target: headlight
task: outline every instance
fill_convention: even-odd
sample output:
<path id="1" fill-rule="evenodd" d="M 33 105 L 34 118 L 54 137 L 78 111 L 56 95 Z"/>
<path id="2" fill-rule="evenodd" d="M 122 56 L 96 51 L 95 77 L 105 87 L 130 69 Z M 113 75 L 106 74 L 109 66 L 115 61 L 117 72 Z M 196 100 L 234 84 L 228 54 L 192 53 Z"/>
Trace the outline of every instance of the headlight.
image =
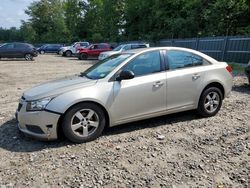
<path id="1" fill-rule="evenodd" d="M 46 98 L 42 99 L 35 101 L 28 102 L 27 105 L 26 110 L 29 111 L 40 111 L 45 109 L 45 108 L 51 100 L 51 98 Z"/>
<path id="2" fill-rule="evenodd" d="M 76 53 L 80 53 L 80 51 L 78 49 Z"/>

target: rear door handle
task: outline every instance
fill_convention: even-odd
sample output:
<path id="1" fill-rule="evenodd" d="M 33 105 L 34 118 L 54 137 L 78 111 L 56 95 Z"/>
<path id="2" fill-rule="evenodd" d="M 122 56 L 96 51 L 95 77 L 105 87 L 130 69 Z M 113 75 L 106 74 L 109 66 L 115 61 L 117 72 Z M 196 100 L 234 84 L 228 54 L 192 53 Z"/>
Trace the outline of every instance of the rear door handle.
<path id="1" fill-rule="evenodd" d="M 200 77 L 200 75 L 198 74 L 193 74 L 192 79 L 195 80 L 199 79 Z"/>
<path id="2" fill-rule="evenodd" d="M 164 83 L 160 81 L 158 81 L 154 83 L 153 86 L 157 88 L 163 85 Z"/>

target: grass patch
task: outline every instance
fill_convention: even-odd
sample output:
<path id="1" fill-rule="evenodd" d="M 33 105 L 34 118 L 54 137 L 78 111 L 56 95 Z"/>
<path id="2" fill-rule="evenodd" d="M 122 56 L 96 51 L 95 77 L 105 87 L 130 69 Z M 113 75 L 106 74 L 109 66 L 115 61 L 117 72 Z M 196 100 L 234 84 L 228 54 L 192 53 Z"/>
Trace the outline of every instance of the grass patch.
<path id="1" fill-rule="evenodd" d="M 232 68 L 233 69 L 233 73 L 236 74 L 244 74 L 245 73 L 245 69 L 246 65 L 235 63 L 228 63 Z"/>

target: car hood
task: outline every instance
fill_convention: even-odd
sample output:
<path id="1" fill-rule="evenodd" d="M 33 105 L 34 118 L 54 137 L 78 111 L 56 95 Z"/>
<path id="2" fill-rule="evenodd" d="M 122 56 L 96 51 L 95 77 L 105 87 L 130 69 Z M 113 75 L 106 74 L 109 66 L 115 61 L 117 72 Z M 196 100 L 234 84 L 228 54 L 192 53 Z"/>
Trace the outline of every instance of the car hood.
<path id="1" fill-rule="evenodd" d="M 71 48 L 71 46 L 63 46 L 65 47 L 61 47 L 60 50 L 65 51 Z"/>
<path id="2" fill-rule="evenodd" d="M 108 52 L 103 52 L 100 54 L 109 56 L 114 55 L 120 53 L 120 51 L 106 51 Z"/>
<path id="3" fill-rule="evenodd" d="M 98 80 L 92 80 L 85 77 L 75 76 L 70 76 L 72 77 L 68 77 L 61 79 L 45 83 L 34 87 L 24 92 L 23 97 L 28 101 L 36 100 L 48 97 L 53 97 L 72 90 L 84 87 L 86 87 L 94 85 L 97 81 Z"/>

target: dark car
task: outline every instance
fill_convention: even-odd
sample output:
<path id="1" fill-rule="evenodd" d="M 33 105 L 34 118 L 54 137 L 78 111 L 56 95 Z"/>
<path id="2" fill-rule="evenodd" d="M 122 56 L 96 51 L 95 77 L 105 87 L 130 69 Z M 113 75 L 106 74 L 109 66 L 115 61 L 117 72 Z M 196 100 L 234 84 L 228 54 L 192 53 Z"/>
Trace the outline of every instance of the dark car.
<path id="1" fill-rule="evenodd" d="M 249 85 L 250 83 L 250 60 L 246 68 L 245 69 L 246 76 L 248 77 Z"/>
<path id="2" fill-rule="evenodd" d="M 61 44 L 47 44 L 45 45 L 44 45 L 37 49 L 37 50 L 40 54 L 49 53 L 55 53 L 59 54 L 60 48 L 64 46 Z"/>
<path id="3" fill-rule="evenodd" d="M 20 43 L 14 42 L 16 43 L 7 43 L 0 46 L 0 58 L 25 58 L 25 60 L 29 61 L 33 60 L 33 57 L 35 57 L 39 54 L 38 53 L 34 46 L 30 44 L 26 43 Z"/>
<path id="4" fill-rule="evenodd" d="M 83 60 L 85 60 L 89 58 L 89 57 L 94 58 L 98 58 L 99 54 L 103 52 L 110 51 L 112 50 L 111 46 L 109 44 L 105 43 L 101 43 L 99 44 L 93 44 L 89 46 L 86 48 L 80 49 L 77 51 L 78 57 L 78 59 Z"/>

